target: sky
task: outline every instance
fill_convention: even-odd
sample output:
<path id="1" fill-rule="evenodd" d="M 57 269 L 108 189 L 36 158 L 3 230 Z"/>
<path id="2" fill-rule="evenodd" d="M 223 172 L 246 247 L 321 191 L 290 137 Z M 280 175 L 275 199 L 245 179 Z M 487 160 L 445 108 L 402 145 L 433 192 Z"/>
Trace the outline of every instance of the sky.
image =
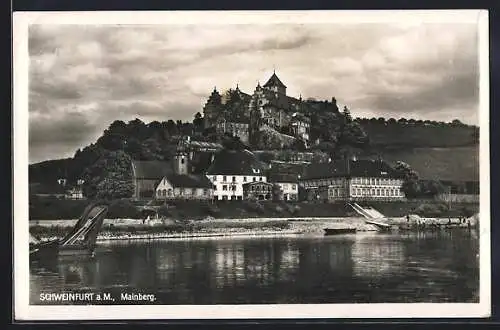
<path id="1" fill-rule="evenodd" d="M 341 106 L 347 105 L 354 117 L 412 118 L 447 121 L 458 119 L 465 123 L 478 125 L 478 106 L 479 102 L 477 24 L 460 23 L 431 23 L 406 25 L 372 23 L 368 24 L 305 24 L 171 25 L 31 25 L 29 29 L 29 163 L 73 156 L 76 150 L 94 142 L 114 120 L 128 121 L 138 118 L 147 123 L 156 120 L 192 120 L 196 112 L 201 112 L 207 98 L 215 87 L 220 91 L 237 87 L 251 95 L 258 82 L 264 84 L 274 71 L 287 87 L 287 94 L 296 97 L 330 100 L 334 96 Z"/>

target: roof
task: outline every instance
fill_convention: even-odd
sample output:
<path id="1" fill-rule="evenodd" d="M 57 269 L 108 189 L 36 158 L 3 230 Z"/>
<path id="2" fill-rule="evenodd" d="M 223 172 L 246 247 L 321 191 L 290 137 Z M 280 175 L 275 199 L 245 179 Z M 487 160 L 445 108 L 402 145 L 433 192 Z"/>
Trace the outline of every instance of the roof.
<path id="1" fill-rule="evenodd" d="M 254 182 L 249 182 L 242 185 L 242 187 L 246 187 L 256 185 L 264 185 L 271 186 L 274 184 L 267 182 L 260 181 L 256 181 Z"/>
<path id="2" fill-rule="evenodd" d="M 301 179 L 317 179 L 333 177 L 344 177 L 349 175 L 351 177 L 387 177 L 396 178 L 400 176 L 390 165 L 383 161 L 377 160 L 349 160 L 349 169 L 347 166 L 348 162 L 344 160 L 327 163 L 320 163 L 310 164 L 306 169 L 304 175 Z"/>
<path id="3" fill-rule="evenodd" d="M 213 162 L 207 171 L 207 174 L 212 175 L 264 175 L 264 167 L 262 163 L 258 161 L 254 154 L 247 150 L 242 151 L 232 150 L 222 150 L 216 154 Z"/>
<path id="4" fill-rule="evenodd" d="M 141 179 L 160 180 L 168 174 L 173 172 L 172 163 L 163 161 L 140 161 L 132 160 L 132 166 L 134 179 Z"/>
<path id="5" fill-rule="evenodd" d="M 189 175 L 173 174 L 167 174 L 166 178 L 174 187 L 187 188 L 212 188 L 213 186 L 210 180 L 206 176 L 202 175 L 188 174 Z"/>
<path id="6" fill-rule="evenodd" d="M 218 150 L 223 148 L 222 144 L 209 142 L 199 141 L 195 141 L 191 140 L 189 143 L 190 148 L 194 149 L 213 150 Z"/>
<path id="7" fill-rule="evenodd" d="M 273 74 L 270 78 L 263 86 L 264 87 L 270 87 L 275 86 L 282 87 L 286 88 L 286 87 L 277 76 L 274 72 Z"/>
<path id="8" fill-rule="evenodd" d="M 268 181 L 273 182 L 291 182 L 295 183 L 298 182 L 298 176 L 293 174 L 277 173 L 271 173 L 270 175 L 269 173 Z"/>

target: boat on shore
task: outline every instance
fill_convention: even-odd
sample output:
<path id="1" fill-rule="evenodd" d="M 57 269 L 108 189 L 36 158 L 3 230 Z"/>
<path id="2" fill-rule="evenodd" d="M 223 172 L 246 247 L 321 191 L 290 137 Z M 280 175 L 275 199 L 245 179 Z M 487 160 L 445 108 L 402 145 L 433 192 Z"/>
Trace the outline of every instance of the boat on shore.
<path id="1" fill-rule="evenodd" d="M 45 242 L 41 242 L 30 234 L 30 249 L 29 247 L 30 258 L 41 259 L 49 258 L 53 256 L 86 255 L 93 255 L 96 244 L 97 236 L 101 228 L 109 207 L 106 203 L 95 203 L 87 206 L 82 215 L 69 233 L 61 239 L 57 239 Z"/>
<path id="2" fill-rule="evenodd" d="M 356 228 L 324 228 L 325 235 L 333 235 L 348 234 L 352 234 L 357 232 Z"/>

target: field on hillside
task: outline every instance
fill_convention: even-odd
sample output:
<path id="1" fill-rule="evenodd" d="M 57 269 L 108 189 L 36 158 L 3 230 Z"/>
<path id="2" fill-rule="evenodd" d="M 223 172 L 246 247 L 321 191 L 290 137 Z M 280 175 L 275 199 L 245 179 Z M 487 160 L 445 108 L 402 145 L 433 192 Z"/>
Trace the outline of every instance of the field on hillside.
<path id="1" fill-rule="evenodd" d="M 367 156 L 375 156 L 380 154 L 384 160 L 394 164 L 397 161 L 403 161 L 407 163 L 419 173 L 420 178 L 425 179 L 434 179 L 454 181 L 479 181 L 479 146 L 448 148 L 412 148 L 382 149 L 378 151 L 371 152 L 367 152 Z"/>
<path id="2" fill-rule="evenodd" d="M 456 127 L 448 126 L 444 127 L 428 126 L 417 126 L 387 125 L 376 123 L 364 123 L 361 125 L 370 138 L 370 144 L 374 146 L 395 146 L 418 147 L 455 147 L 468 146 L 474 144 L 474 133 L 479 128 L 473 127 Z"/>

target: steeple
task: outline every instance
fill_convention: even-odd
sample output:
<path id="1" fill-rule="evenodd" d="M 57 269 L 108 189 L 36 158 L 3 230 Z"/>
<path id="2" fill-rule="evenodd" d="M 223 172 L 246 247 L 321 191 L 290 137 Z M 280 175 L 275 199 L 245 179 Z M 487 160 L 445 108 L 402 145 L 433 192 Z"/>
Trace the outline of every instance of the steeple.
<path id="1" fill-rule="evenodd" d="M 276 73 L 273 69 L 273 73 L 269 80 L 262 86 L 277 93 L 281 94 L 286 95 L 286 88 L 287 88 L 281 81 L 276 74 Z"/>
<path id="2" fill-rule="evenodd" d="M 176 149 L 176 153 L 174 157 L 174 168 L 175 174 L 181 174 L 185 175 L 188 174 L 189 165 L 188 148 L 189 141 L 189 137 L 184 138 L 183 136 L 179 142 Z"/>

